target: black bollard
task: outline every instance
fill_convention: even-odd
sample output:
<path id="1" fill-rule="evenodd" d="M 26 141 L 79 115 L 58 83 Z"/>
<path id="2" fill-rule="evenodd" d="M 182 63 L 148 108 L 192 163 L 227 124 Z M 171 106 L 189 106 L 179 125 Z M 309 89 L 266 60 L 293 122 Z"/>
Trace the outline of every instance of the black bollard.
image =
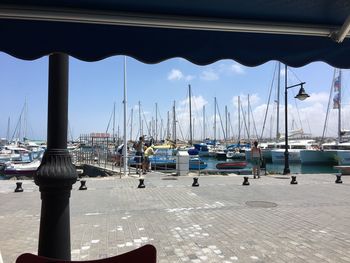
<path id="1" fill-rule="evenodd" d="M 139 183 L 138 188 L 145 188 L 144 179 L 140 178 L 142 179 L 139 179 Z"/>
<path id="2" fill-rule="evenodd" d="M 250 185 L 249 181 L 248 180 L 249 177 L 246 176 L 245 175 L 244 180 L 242 184 L 243 185 Z"/>
<path id="3" fill-rule="evenodd" d="M 298 184 L 298 182 L 296 180 L 296 176 L 291 176 L 292 180 L 291 180 L 290 184 Z"/>
<path id="4" fill-rule="evenodd" d="M 195 177 L 193 179 L 192 187 L 198 187 L 199 186 L 198 179 L 199 178 Z"/>
<path id="5" fill-rule="evenodd" d="M 16 190 L 15 188 L 14 192 L 23 192 L 22 183 L 23 182 L 16 182 Z"/>
<path id="6" fill-rule="evenodd" d="M 86 181 L 87 180 L 82 180 L 80 181 L 81 185 L 79 188 L 79 190 L 87 190 Z"/>
<path id="7" fill-rule="evenodd" d="M 337 174 L 336 176 L 337 178 L 335 182 L 336 183 L 340 183 L 341 185 L 342 181 L 341 178 L 341 174 Z"/>

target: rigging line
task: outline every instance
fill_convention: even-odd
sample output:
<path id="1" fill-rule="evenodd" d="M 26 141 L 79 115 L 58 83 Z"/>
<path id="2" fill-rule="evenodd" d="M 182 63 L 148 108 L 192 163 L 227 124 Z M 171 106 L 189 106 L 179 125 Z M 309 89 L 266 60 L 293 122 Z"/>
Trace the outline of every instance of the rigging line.
<path id="1" fill-rule="evenodd" d="M 113 115 L 113 109 L 108 123 L 106 130 L 106 133 L 108 133 L 109 128 Z"/>
<path id="2" fill-rule="evenodd" d="M 179 128 L 180 133 L 183 141 L 185 141 L 185 137 L 184 137 L 180 123 L 180 121 L 179 123 L 176 119 L 175 122 L 177 122 L 178 125 L 177 125 Z"/>
<path id="3" fill-rule="evenodd" d="M 300 124 L 301 129 L 303 130 L 303 127 L 302 122 L 300 117 L 300 113 L 298 105 L 296 99 L 294 99 L 294 103 L 296 107 L 298 117 Z M 292 89 L 293 97 L 295 97 L 295 94 L 293 90 Z"/>
<path id="4" fill-rule="evenodd" d="M 243 122 L 246 129 L 247 135 L 249 138 L 250 136 L 247 125 L 245 117 L 245 115 L 246 117 L 245 112 L 243 108 L 241 103 L 241 109 L 243 117 Z"/>
<path id="5" fill-rule="evenodd" d="M 71 139 L 70 137 L 71 141 L 73 141 L 73 137 L 71 128 L 69 120 L 68 121 L 68 138 L 70 134 Z"/>
<path id="6" fill-rule="evenodd" d="M 324 140 L 326 133 L 328 120 L 330 108 L 330 105 L 333 93 L 333 89 L 336 72 L 336 69 L 334 68 L 333 76 L 330 89 L 329 99 L 328 101 L 326 114 L 325 119 L 323 130 L 322 136 L 321 139 L 321 145 Z"/>
<path id="7" fill-rule="evenodd" d="M 231 119 L 230 117 L 229 121 L 230 131 L 232 135 L 231 136 L 231 137 L 233 140 L 235 136 L 234 135 L 234 131 Z"/>
<path id="8" fill-rule="evenodd" d="M 266 110 L 265 114 L 264 119 L 263 125 L 260 138 L 259 140 L 261 141 L 262 139 L 265 128 L 267 118 L 270 102 L 272 91 L 273 86 L 274 84 L 276 71 L 277 69 L 277 67 L 278 61 L 275 65 L 273 76 L 271 83 L 268 99 Z"/>
<path id="9" fill-rule="evenodd" d="M 151 134 L 150 127 L 149 129 L 147 118 L 146 120 L 145 114 L 142 108 L 141 109 L 143 117 L 146 127 L 146 128 L 148 132 L 148 134 Z"/>
<path id="10" fill-rule="evenodd" d="M 313 133 L 311 132 L 311 128 L 309 120 L 307 113 L 305 113 L 308 127 L 309 131 L 309 134 Z"/>
<path id="11" fill-rule="evenodd" d="M 288 69 L 294 76 L 299 82 L 302 82 L 293 70 L 289 67 L 288 68 Z"/>
<path id="12" fill-rule="evenodd" d="M 255 133 L 257 141 L 259 139 L 258 134 L 256 127 L 254 116 L 253 114 L 252 114 L 253 126 Z M 249 107 L 251 113 L 252 113 L 252 109 L 250 104 Z"/>
<path id="13" fill-rule="evenodd" d="M 21 124 L 22 119 L 22 115 L 24 111 L 25 107 L 25 105 L 24 105 L 21 111 L 20 116 L 15 128 L 14 132 L 11 139 L 12 142 L 17 132 L 18 136 L 19 135 L 19 131 L 16 130 L 20 128 L 19 127 Z"/>
<path id="14" fill-rule="evenodd" d="M 193 93 L 193 88 L 192 86 L 191 93 L 192 97 L 191 99 L 191 103 L 193 103 L 194 109 L 200 109 L 197 106 L 196 102 L 197 101 L 192 99 L 195 98 L 194 91 Z M 199 114 L 199 112 L 197 111 L 195 112 L 196 116 L 194 117 L 198 118 L 198 120 L 202 117 L 198 116 Z M 201 132 L 202 130 L 203 132 L 203 122 L 200 122 L 199 126 L 200 125 Z"/>
<path id="15" fill-rule="evenodd" d="M 220 111 L 218 106 L 216 105 L 218 112 L 219 117 L 222 130 L 224 137 L 225 143 L 226 141 L 226 135 L 223 125 L 221 116 Z"/>

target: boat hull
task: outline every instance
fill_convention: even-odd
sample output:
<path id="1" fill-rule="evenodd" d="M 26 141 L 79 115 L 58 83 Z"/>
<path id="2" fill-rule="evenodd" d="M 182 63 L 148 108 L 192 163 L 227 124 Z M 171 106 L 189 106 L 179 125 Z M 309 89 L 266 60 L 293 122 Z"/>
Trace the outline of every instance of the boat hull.
<path id="1" fill-rule="evenodd" d="M 337 158 L 337 152 L 335 151 L 329 150 L 302 150 L 300 151 L 300 155 L 301 163 L 304 164 L 333 164 L 333 165 L 338 163 Z"/>
<path id="2" fill-rule="evenodd" d="M 285 159 L 284 152 L 286 151 L 283 149 L 279 149 L 277 150 L 273 150 L 271 151 L 272 161 L 274 163 L 283 163 Z M 294 163 L 296 163 L 301 162 L 300 157 L 300 150 L 293 151 L 293 149 L 292 149 L 288 151 L 289 153 L 289 162 Z"/>
<path id="3" fill-rule="evenodd" d="M 337 157 L 339 165 L 350 165 L 350 151 L 346 150 L 338 150 L 337 153 Z"/>

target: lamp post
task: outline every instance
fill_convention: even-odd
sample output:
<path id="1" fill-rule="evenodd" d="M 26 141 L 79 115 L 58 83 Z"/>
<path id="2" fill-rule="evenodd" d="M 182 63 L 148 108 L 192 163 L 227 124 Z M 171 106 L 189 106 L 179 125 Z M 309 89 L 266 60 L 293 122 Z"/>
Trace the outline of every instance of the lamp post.
<path id="1" fill-rule="evenodd" d="M 304 82 L 290 86 L 287 86 L 287 65 L 285 65 L 285 140 L 284 165 L 284 169 L 283 174 L 285 175 L 290 174 L 289 161 L 288 142 L 288 115 L 287 108 L 288 98 L 287 93 L 288 89 L 295 87 L 300 86 L 300 89 L 298 93 L 295 97 L 296 98 L 300 100 L 304 100 L 310 96 L 304 91 L 303 85 L 306 83 Z"/>

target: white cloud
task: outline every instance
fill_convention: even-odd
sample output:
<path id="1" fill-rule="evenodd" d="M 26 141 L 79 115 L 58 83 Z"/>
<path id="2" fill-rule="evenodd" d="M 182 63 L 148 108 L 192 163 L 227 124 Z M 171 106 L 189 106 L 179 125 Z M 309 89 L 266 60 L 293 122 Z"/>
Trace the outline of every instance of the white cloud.
<path id="1" fill-rule="evenodd" d="M 182 72 L 180 70 L 176 69 L 172 69 L 170 73 L 168 75 L 168 80 L 180 80 L 184 78 L 184 76 Z"/>
<path id="2" fill-rule="evenodd" d="M 239 64 L 233 64 L 230 66 L 230 70 L 234 73 L 239 74 L 244 74 L 245 72 L 245 70 L 243 66 Z"/>
<path id="3" fill-rule="evenodd" d="M 254 93 L 249 95 L 249 99 L 251 107 L 253 106 L 251 105 L 257 105 L 261 100 L 258 94 Z M 248 95 L 242 94 L 240 94 L 240 102 L 242 107 L 247 107 L 248 105 Z M 235 108 L 239 107 L 238 106 L 238 96 L 234 96 L 233 98 L 232 96 L 232 103 Z"/>
<path id="4" fill-rule="evenodd" d="M 204 99 L 201 95 L 197 96 L 192 96 L 191 99 L 191 107 L 192 113 L 200 111 L 202 111 L 204 105 L 208 104 L 208 101 Z M 179 102 L 180 108 L 177 110 L 180 111 L 188 111 L 189 109 L 189 99 L 187 96 L 187 98 Z"/>
<path id="5" fill-rule="evenodd" d="M 237 75 L 238 73 L 239 75 L 247 73 L 245 71 L 246 67 L 240 64 L 236 63 L 232 63 L 222 62 L 222 63 L 218 65 L 218 70 L 220 73 L 224 73 L 229 75 L 233 74 Z"/>
<path id="6" fill-rule="evenodd" d="M 186 75 L 184 79 L 187 81 L 190 81 L 194 79 L 196 77 L 192 75 L 187 75 L 187 77 Z"/>
<path id="7" fill-rule="evenodd" d="M 329 98 L 329 94 L 325 92 L 322 92 L 318 93 L 314 93 L 308 94 L 311 96 L 302 102 L 305 103 L 309 103 L 307 104 L 314 103 L 321 103 L 327 105 Z M 298 93 L 298 90 L 297 91 Z"/>
<path id="8" fill-rule="evenodd" d="M 208 101 L 200 95 L 198 96 L 191 96 L 191 113 L 192 117 L 193 133 L 196 138 L 201 138 L 201 134 L 203 130 L 203 113 L 202 115 L 203 106 L 208 104 Z M 178 123 L 179 129 L 181 129 L 183 137 L 189 138 L 189 115 L 190 117 L 189 108 L 189 101 L 188 97 L 183 100 L 179 101 L 178 105 L 176 109 L 176 116 Z"/>
<path id="9" fill-rule="evenodd" d="M 202 72 L 200 78 L 203 80 L 210 81 L 217 80 L 219 79 L 219 75 L 215 72 L 212 70 L 206 70 Z"/>
<path id="10" fill-rule="evenodd" d="M 194 79 L 196 77 L 192 75 L 186 75 L 182 73 L 179 69 L 172 69 L 170 73 L 168 75 L 167 79 L 172 81 L 175 80 L 181 80 L 190 81 Z"/>

